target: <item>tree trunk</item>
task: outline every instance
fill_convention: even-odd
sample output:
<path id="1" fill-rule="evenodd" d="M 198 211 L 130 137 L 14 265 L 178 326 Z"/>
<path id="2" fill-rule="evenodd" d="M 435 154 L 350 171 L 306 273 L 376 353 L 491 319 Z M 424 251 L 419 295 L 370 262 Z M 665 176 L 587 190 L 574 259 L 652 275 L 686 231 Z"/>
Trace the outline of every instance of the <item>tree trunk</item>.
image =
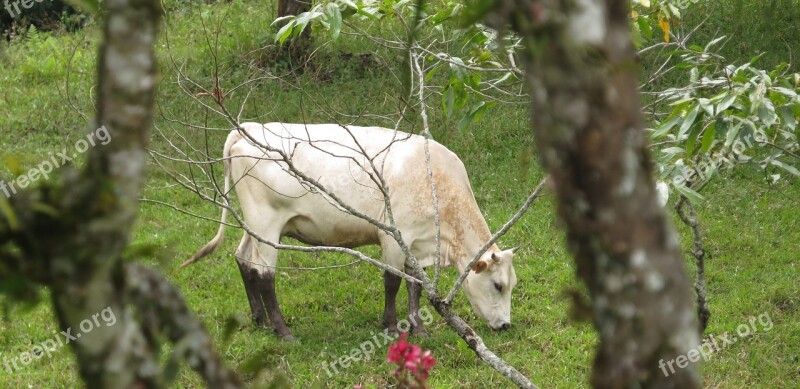
<path id="1" fill-rule="evenodd" d="M 81 172 L 69 166 L 60 171 L 60 180 L 43 183 L 39 189 L 22 191 L 0 202 L 0 278 L 31 281 L 50 288 L 54 310 L 62 333 L 58 339 L 70 345 L 76 355 L 81 377 L 89 388 L 161 387 L 167 383 L 159 365 L 159 348 L 161 335 L 180 345 L 174 352 L 175 356 L 186 357 L 211 387 L 234 388 L 241 386 L 236 376 L 221 364 L 199 322 L 190 314 L 178 292 L 160 275 L 135 265 L 124 265 L 121 258 L 138 210 L 139 198 L 144 181 L 147 155 L 145 149 L 152 120 L 152 110 L 158 76 L 154 50 L 162 9 L 158 0 L 109 0 L 104 3 L 105 16 L 104 41 L 100 49 L 97 112 L 97 122 L 88 153 L 87 167 Z"/>
<path id="2" fill-rule="evenodd" d="M 593 322 L 600 336 L 592 377 L 593 387 L 695 388 L 701 386 L 697 363 L 686 363 L 686 353 L 700 343 L 694 312 L 690 281 L 685 271 L 677 236 L 657 200 L 652 177 L 652 167 L 641 117 L 637 81 L 639 67 L 631 44 L 628 0 L 498 0 L 495 9 L 486 17 L 490 24 L 502 29 L 510 26 L 525 39 L 526 50 L 522 59 L 527 70 L 526 78 L 533 100 L 533 127 L 543 164 L 552 177 L 558 199 L 558 213 L 566 229 L 568 244 L 575 257 L 578 275 L 586 285 L 592 301 Z"/>

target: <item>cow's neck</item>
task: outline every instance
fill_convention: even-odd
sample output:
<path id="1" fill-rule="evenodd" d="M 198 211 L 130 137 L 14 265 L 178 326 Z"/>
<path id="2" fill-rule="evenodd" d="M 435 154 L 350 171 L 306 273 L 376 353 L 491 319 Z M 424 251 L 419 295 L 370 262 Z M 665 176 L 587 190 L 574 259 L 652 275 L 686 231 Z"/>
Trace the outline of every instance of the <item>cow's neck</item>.
<path id="1" fill-rule="evenodd" d="M 451 266 L 455 265 L 460 271 L 464 269 L 475 255 L 485 243 L 491 239 L 491 233 L 482 216 L 479 214 L 471 219 L 475 222 L 462 224 L 460 228 L 453 226 L 450 228 L 443 228 L 442 241 L 442 247 L 443 253 L 447 259 L 447 265 Z M 487 253 L 498 252 L 500 251 L 496 244 L 492 244 L 487 251 Z M 451 233 L 444 233 L 445 230 Z"/>

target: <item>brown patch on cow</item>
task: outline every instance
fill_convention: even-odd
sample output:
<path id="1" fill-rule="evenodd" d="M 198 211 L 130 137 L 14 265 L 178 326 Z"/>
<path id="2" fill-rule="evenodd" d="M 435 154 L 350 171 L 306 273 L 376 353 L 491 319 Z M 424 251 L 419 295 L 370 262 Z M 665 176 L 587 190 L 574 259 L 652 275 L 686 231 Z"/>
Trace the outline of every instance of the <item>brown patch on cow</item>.
<path id="1" fill-rule="evenodd" d="M 483 260 L 478 260 L 472 268 L 472 270 L 476 272 L 476 273 L 480 273 L 488 268 L 488 266 L 487 262 Z"/>
<path id="2" fill-rule="evenodd" d="M 442 236 L 442 241 L 449 243 L 450 251 L 448 258 L 449 265 L 457 265 L 459 260 L 474 254 L 465 252 L 464 239 L 476 239 L 488 241 L 491 236 L 482 214 L 477 206 L 470 187 L 459 181 L 459 178 L 450 176 L 438 169 L 434 169 L 434 175 L 439 203 L 439 208 Z M 476 235 L 471 237 L 465 235 L 466 230 L 470 230 Z"/>

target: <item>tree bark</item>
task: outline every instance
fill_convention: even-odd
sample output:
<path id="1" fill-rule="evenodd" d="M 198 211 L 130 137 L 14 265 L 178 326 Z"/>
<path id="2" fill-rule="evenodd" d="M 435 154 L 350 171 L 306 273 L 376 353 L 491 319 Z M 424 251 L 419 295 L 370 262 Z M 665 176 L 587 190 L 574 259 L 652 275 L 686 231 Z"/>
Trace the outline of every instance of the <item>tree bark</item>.
<path id="1" fill-rule="evenodd" d="M 658 388 L 695 388 L 701 386 L 697 364 L 666 365 L 700 343 L 693 307 L 690 281 L 685 271 L 677 236 L 657 200 L 652 177 L 652 165 L 642 124 L 637 86 L 638 66 L 631 43 L 628 0 L 499 0 L 486 21 L 501 29 L 509 26 L 524 38 L 526 48 L 522 56 L 532 97 L 533 127 L 542 162 L 552 178 L 558 199 L 558 213 L 566 230 L 568 244 L 575 257 L 578 276 L 586 285 L 592 301 L 593 324 L 601 336 L 591 380 L 595 388 L 639 387 Z"/>
<path id="2" fill-rule="evenodd" d="M 159 387 L 167 384 L 159 366 L 159 335 L 164 334 L 177 345 L 174 354 L 189 359 L 191 367 L 199 372 L 212 387 L 236 388 L 241 386 L 236 376 L 221 364 L 199 322 L 189 314 L 181 297 L 162 276 L 133 265 L 123 265 L 122 258 L 138 209 L 139 199 L 145 176 L 147 142 L 158 75 L 154 50 L 162 9 L 160 2 L 155 0 L 110 0 L 105 3 L 105 38 L 100 50 L 98 69 L 99 74 L 96 128 L 104 128 L 110 141 L 89 148 L 86 168 L 81 172 L 69 166 L 60 170 L 60 180 L 43 183 L 40 188 L 22 191 L 0 202 L 0 278 L 22 279 L 50 287 L 55 314 L 65 339 L 76 355 L 81 377 L 89 388 Z"/>

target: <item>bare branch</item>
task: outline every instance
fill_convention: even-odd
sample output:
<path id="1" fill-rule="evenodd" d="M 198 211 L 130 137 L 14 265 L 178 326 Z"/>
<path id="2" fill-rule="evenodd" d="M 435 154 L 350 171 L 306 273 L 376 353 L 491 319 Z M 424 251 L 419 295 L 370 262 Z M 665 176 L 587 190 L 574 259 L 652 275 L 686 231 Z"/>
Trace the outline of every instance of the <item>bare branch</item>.
<path id="1" fill-rule="evenodd" d="M 409 52 L 414 67 L 416 71 L 418 82 L 418 96 L 420 108 L 420 115 L 423 123 L 424 149 L 426 166 L 431 193 L 432 202 L 434 214 L 435 236 L 435 257 L 436 262 L 435 273 L 433 283 L 433 289 L 437 288 L 440 275 L 441 265 L 441 228 L 439 208 L 439 202 L 431 162 L 429 143 L 432 138 L 429 127 L 427 112 L 427 107 L 425 101 L 425 77 L 419 62 L 420 58 L 413 47 Z"/>
<path id="2" fill-rule="evenodd" d="M 694 208 L 683 194 L 675 206 L 675 210 L 682 222 L 691 229 L 693 236 L 693 250 L 691 251 L 695 259 L 697 277 L 695 281 L 695 287 L 697 302 L 697 311 L 700 327 L 700 333 L 704 332 L 711 316 L 707 299 L 707 293 L 705 269 L 705 251 L 701 234 L 698 216 Z M 684 208 L 688 208 L 689 216 L 684 212 Z"/>

